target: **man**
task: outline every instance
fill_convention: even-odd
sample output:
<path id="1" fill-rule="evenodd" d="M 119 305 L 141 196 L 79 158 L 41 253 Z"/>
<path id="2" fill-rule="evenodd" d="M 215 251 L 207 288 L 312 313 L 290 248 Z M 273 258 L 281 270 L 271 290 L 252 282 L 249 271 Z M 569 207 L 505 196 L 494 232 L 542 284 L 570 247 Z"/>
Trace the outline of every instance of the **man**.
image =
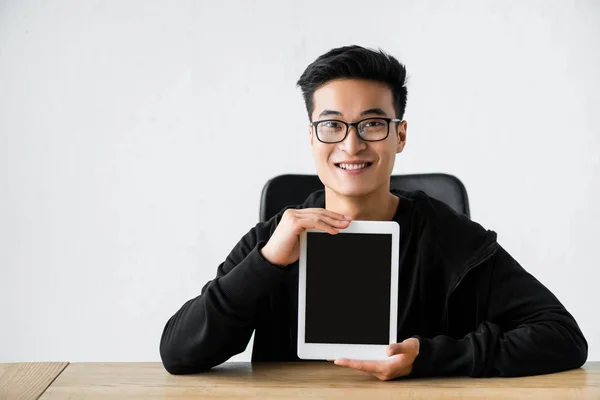
<path id="1" fill-rule="evenodd" d="M 386 361 L 334 360 L 337 365 L 358 369 L 383 380 L 407 376 L 447 375 L 490 376 L 515 376 L 547 373 L 580 367 L 587 359 L 587 343 L 575 321 L 551 292 L 520 266 L 496 241 L 496 235 L 422 192 L 390 191 L 390 178 L 397 153 L 402 152 L 406 142 L 407 124 L 403 119 L 407 96 L 405 67 L 390 55 L 356 46 L 335 49 L 321 56 L 306 69 L 298 83 L 303 93 L 310 121 L 308 135 L 318 174 L 325 187 L 324 191 L 313 193 L 303 205 L 288 208 L 266 222 L 258 224 L 244 236 L 217 270 L 217 277 L 204 286 L 199 296 L 189 301 L 166 323 L 159 350 L 165 367 L 172 374 L 195 373 L 209 369 L 244 351 L 255 329 L 253 361 L 297 361 L 297 309 L 299 234 L 308 228 L 316 228 L 334 235 L 354 220 L 397 221 L 402 231 L 399 266 L 398 343 L 388 346 Z"/>

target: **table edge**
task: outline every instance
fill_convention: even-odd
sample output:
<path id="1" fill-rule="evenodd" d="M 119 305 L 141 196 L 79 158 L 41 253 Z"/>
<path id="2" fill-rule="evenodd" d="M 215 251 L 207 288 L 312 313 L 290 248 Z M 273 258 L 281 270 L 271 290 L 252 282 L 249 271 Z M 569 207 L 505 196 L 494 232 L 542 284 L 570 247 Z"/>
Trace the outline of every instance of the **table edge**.
<path id="1" fill-rule="evenodd" d="M 64 364 L 58 373 L 46 386 L 41 392 L 37 398 L 38 399 L 42 398 L 42 397 L 48 389 L 56 380 L 67 368 L 67 367 L 72 364 L 69 362 L 61 362 L 64 363 Z"/>

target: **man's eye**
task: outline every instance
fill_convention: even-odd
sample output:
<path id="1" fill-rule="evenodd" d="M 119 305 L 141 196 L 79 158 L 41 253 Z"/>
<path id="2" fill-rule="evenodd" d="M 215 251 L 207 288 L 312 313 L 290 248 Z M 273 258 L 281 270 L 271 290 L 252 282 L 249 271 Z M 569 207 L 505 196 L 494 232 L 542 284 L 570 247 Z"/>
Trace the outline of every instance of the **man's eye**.
<path id="1" fill-rule="evenodd" d="M 336 122 L 330 121 L 326 122 L 324 122 L 323 125 L 324 127 L 332 129 L 336 129 L 340 127 L 340 124 Z"/>
<path id="2" fill-rule="evenodd" d="M 368 127 L 378 127 L 382 125 L 383 124 L 379 121 L 368 121 L 365 126 Z"/>

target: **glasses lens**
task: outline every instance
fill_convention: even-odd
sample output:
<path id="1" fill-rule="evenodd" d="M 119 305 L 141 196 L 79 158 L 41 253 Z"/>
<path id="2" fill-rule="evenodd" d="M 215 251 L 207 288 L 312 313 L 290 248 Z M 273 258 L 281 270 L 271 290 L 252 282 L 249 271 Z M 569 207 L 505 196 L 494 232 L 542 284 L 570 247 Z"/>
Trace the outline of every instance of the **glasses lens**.
<path id="1" fill-rule="evenodd" d="M 362 138 L 367 141 L 375 141 L 384 139 L 387 135 L 388 131 L 388 124 L 386 120 L 382 119 L 369 119 L 361 122 L 358 127 L 359 128 L 359 132 Z"/>
<path id="2" fill-rule="evenodd" d="M 317 124 L 317 136 L 322 142 L 326 142 L 330 143 L 342 141 L 346 133 L 346 128 L 345 124 L 339 121 L 329 120 L 327 121 L 322 121 Z"/>

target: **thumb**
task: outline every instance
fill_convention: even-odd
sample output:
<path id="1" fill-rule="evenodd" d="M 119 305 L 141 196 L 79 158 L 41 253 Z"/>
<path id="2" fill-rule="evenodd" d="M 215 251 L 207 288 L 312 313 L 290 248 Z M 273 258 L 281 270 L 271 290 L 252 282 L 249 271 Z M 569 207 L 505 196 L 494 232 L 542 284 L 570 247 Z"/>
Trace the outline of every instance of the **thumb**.
<path id="1" fill-rule="evenodd" d="M 402 342 L 388 345 L 387 350 L 387 354 L 389 358 L 394 355 L 403 354 L 413 354 L 418 355 L 419 351 L 420 344 L 418 338 L 408 338 Z"/>
<path id="2" fill-rule="evenodd" d="M 402 343 L 396 343 L 388 345 L 387 349 L 386 350 L 387 356 L 390 357 L 394 355 L 401 354 L 406 352 L 406 345 L 403 341 Z"/>

